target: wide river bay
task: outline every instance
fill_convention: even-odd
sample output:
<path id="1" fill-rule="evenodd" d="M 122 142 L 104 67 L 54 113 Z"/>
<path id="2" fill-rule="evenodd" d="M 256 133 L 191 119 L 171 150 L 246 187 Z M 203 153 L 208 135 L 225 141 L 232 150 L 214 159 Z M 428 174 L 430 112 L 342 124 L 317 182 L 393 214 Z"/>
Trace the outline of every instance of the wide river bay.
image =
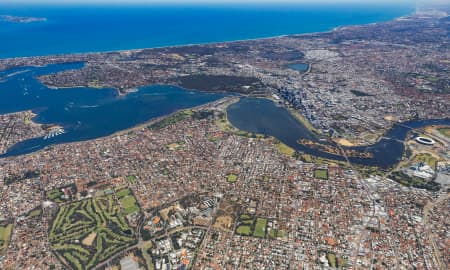
<path id="1" fill-rule="evenodd" d="M 0 72 L 0 114 L 29 110 L 33 111 L 38 114 L 34 121 L 45 124 L 57 124 L 63 126 L 66 133 L 47 139 L 41 137 L 23 141 L 10 148 L 5 156 L 25 154 L 39 150 L 49 145 L 93 139 L 109 135 L 121 130 L 127 129 L 155 118 L 169 114 L 181 109 L 194 107 L 203 104 L 222 98 L 226 94 L 214 93 L 208 93 L 186 90 L 177 87 L 158 85 L 139 88 L 136 92 L 120 97 L 115 89 L 98 89 L 83 87 L 76 88 L 50 89 L 38 81 L 36 77 L 40 75 L 49 74 L 70 69 L 82 68 L 83 64 L 79 63 L 64 64 L 51 65 L 44 67 L 22 67 Z"/>
<path id="2" fill-rule="evenodd" d="M 338 160 L 344 160 L 344 157 L 319 151 L 298 143 L 298 139 L 305 139 L 318 142 L 318 138 L 283 107 L 278 106 L 271 100 L 256 98 L 241 98 L 240 102 L 235 103 L 228 107 L 227 112 L 229 121 L 236 127 L 242 130 L 258 134 L 263 134 L 275 137 L 287 145 L 298 151 L 326 158 Z M 372 145 L 360 147 L 350 147 L 347 149 L 354 149 L 360 151 L 368 152 L 373 154 L 373 158 L 350 158 L 350 162 L 365 165 L 387 167 L 392 166 L 401 160 L 404 149 L 404 141 L 409 131 L 431 125 L 450 125 L 450 119 L 438 119 L 436 120 L 416 120 L 402 123 L 401 125 L 395 125 L 389 130 L 385 134 L 382 139 Z"/>

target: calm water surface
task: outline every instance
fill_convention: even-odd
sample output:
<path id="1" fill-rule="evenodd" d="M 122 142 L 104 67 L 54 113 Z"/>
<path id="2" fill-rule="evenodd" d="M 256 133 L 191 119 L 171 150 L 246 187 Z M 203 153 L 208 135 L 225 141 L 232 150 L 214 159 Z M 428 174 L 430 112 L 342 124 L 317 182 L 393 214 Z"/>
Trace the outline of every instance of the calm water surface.
<path id="1" fill-rule="evenodd" d="M 289 68 L 302 72 L 306 72 L 309 68 L 309 64 L 303 63 L 295 63 L 297 64 L 292 64 L 288 65 Z"/>
<path id="2" fill-rule="evenodd" d="M 385 21 L 414 12 L 414 4 L 326 4 L 225 4 L 208 5 L 203 4 L 113 5 L 91 5 L 85 6 L 65 4 L 60 5 L 6 4 L 0 2 L 0 15 L 39 17 L 47 18 L 47 22 L 23 23 L 0 22 L 0 58 L 82 52 L 105 51 L 205 43 L 267 37 L 282 35 L 327 31 L 339 26 L 363 24 Z"/>
<path id="3" fill-rule="evenodd" d="M 156 86 L 142 87 L 136 92 L 123 96 L 118 96 L 117 91 L 110 89 L 76 88 L 58 89 L 49 89 L 37 80 L 35 76 L 71 69 L 80 68 L 84 65 L 80 63 L 51 65 L 44 67 L 28 67 L 18 68 L 0 73 L 0 113 L 8 113 L 26 110 L 32 110 L 38 114 L 34 120 L 39 123 L 52 124 L 58 124 L 64 127 L 67 133 L 45 140 L 41 138 L 35 138 L 18 143 L 9 149 L 5 156 L 18 155 L 33 152 L 43 148 L 48 145 L 93 139 L 109 135 L 115 132 L 126 129 L 160 116 L 166 115 L 181 109 L 188 108 L 207 103 L 222 98 L 226 94 L 208 93 L 187 90 L 170 86 Z"/>
<path id="4" fill-rule="evenodd" d="M 284 108 L 276 105 L 272 100 L 253 98 L 242 98 L 239 102 L 232 104 L 227 111 L 229 121 L 235 126 L 240 129 L 249 132 L 263 134 L 275 137 L 287 145 L 296 150 L 322 157 L 340 160 L 344 160 L 343 156 L 334 155 L 313 149 L 301 144 L 297 143 L 298 139 L 306 139 L 318 142 L 318 138 Z M 388 167 L 393 165 L 400 161 L 404 150 L 404 145 L 402 142 L 407 136 L 408 132 L 412 129 L 419 128 L 430 125 L 450 125 L 450 119 L 443 119 L 441 120 L 421 120 L 405 122 L 403 125 L 395 125 L 385 134 L 383 139 L 373 145 L 361 147 L 350 147 L 348 148 L 372 153 L 374 157 L 369 159 L 354 158 L 350 158 L 351 162 L 364 165 L 374 165 L 384 167 Z"/>

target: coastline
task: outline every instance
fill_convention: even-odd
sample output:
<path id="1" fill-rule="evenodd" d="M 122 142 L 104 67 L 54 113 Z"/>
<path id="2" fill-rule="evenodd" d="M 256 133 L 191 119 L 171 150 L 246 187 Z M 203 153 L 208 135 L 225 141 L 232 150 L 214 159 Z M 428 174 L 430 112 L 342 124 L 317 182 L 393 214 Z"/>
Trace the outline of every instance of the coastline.
<path id="1" fill-rule="evenodd" d="M 97 54 L 123 53 L 132 52 L 137 52 L 145 50 L 151 50 L 179 48 L 197 46 L 203 46 L 225 44 L 245 42 L 252 41 L 260 41 L 280 38 L 293 37 L 301 37 L 313 35 L 327 34 L 344 29 L 349 28 L 364 26 L 375 25 L 389 22 L 397 20 L 402 18 L 406 18 L 415 14 L 415 10 L 414 12 L 397 17 L 385 20 L 375 22 L 360 24 L 353 24 L 337 26 L 332 28 L 328 30 L 320 31 L 299 33 L 287 34 L 283 34 L 271 36 L 252 38 L 245 39 L 227 40 L 206 42 L 177 44 L 161 46 L 133 48 L 112 50 L 96 51 L 75 52 L 42 54 L 25 56 L 0 57 L 0 61 L 18 59 L 25 59 L 41 57 L 56 57 L 79 56 Z"/>

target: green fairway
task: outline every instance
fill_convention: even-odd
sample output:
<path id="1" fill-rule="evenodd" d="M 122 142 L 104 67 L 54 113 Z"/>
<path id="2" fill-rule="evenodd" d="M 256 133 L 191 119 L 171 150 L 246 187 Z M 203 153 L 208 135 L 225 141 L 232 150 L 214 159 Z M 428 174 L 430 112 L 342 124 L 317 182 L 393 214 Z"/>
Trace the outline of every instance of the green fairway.
<path id="1" fill-rule="evenodd" d="M 265 233 L 267 225 L 267 219 L 261 218 L 257 218 L 254 233 L 253 231 L 253 236 L 263 238 L 265 237 Z"/>
<path id="2" fill-rule="evenodd" d="M 63 257 L 73 269 L 91 269 L 97 264 L 136 242 L 133 231 L 129 226 L 124 216 L 122 208 L 113 196 L 111 195 L 66 204 L 61 206 L 50 228 L 49 239 L 52 245 L 53 250 Z M 130 205 L 135 201 L 134 197 L 127 195 L 122 199 L 126 199 L 126 203 Z"/>
<path id="3" fill-rule="evenodd" d="M 315 169 L 314 172 L 314 177 L 319 179 L 328 180 L 328 170 L 326 169 Z"/>
<path id="4" fill-rule="evenodd" d="M 64 201 L 61 198 L 61 197 L 63 194 L 63 192 L 59 189 L 55 189 L 48 191 L 46 195 L 48 199 L 49 199 L 58 203 Z"/>

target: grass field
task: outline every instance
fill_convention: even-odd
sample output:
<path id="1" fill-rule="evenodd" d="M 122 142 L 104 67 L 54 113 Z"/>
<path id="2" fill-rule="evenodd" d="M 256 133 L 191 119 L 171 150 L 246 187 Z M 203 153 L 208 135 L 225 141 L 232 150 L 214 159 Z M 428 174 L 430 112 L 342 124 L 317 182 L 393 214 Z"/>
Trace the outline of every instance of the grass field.
<path id="1" fill-rule="evenodd" d="M 116 193 L 116 197 L 120 199 L 121 198 L 131 195 L 131 191 L 127 188 L 119 190 Z"/>
<path id="2" fill-rule="evenodd" d="M 137 177 L 133 175 L 130 175 L 126 177 L 127 182 L 131 184 L 136 184 L 137 180 Z"/>
<path id="3" fill-rule="evenodd" d="M 336 258 L 335 254 L 332 253 L 328 253 L 327 256 L 328 261 L 330 266 L 334 268 L 336 267 Z"/>
<path id="4" fill-rule="evenodd" d="M 54 251 L 63 256 L 73 269 L 91 269 L 97 264 L 136 242 L 133 231 L 129 226 L 125 219 L 123 211 L 116 199 L 111 195 L 102 197 L 69 203 L 61 206 L 50 228 L 49 238 Z"/>
<path id="5" fill-rule="evenodd" d="M 236 233 L 241 234 L 239 235 L 244 235 L 249 236 L 251 233 L 251 227 L 247 225 L 241 225 L 236 229 Z"/>
<path id="6" fill-rule="evenodd" d="M 311 124 L 309 120 L 306 119 L 303 115 L 299 113 L 295 110 L 293 109 L 289 109 L 289 112 L 300 122 L 309 130 L 317 134 L 320 134 L 320 132 Z"/>
<path id="7" fill-rule="evenodd" d="M 253 219 L 248 219 L 246 220 L 241 220 L 240 222 L 243 224 L 252 225 L 254 221 Z"/>
<path id="8" fill-rule="evenodd" d="M 289 156 L 293 156 L 295 154 L 295 150 L 292 148 L 283 143 L 282 144 L 281 142 L 276 144 L 277 148 L 281 153 L 286 155 Z"/>
<path id="9" fill-rule="evenodd" d="M 314 177 L 319 179 L 328 180 L 328 170 L 326 169 L 315 169 L 314 172 Z"/>
<path id="10" fill-rule="evenodd" d="M 284 231 L 282 230 L 271 229 L 269 232 L 268 236 L 273 239 L 278 238 L 283 238 L 284 236 Z"/>
<path id="11" fill-rule="evenodd" d="M 4 253 L 2 252 L 5 252 L 8 246 L 10 237 L 12 232 L 13 225 L 11 224 L 9 224 L 5 226 L 1 226 L 0 224 L 0 255 Z"/>
<path id="12" fill-rule="evenodd" d="M 39 216 L 42 214 L 42 209 L 40 208 L 36 208 L 38 209 L 35 209 L 29 212 L 27 216 L 27 217 L 31 218 Z"/>
<path id="13" fill-rule="evenodd" d="M 136 200 L 132 194 L 131 190 L 127 188 L 116 191 L 116 196 L 118 200 L 119 200 L 120 204 L 123 208 L 126 215 L 138 212 L 140 211 L 140 209 L 138 205 Z"/>
<path id="14" fill-rule="evenodd" d="M 227 181 L 230 183 L 235 183 L 237 180 L 237 175 L 231 174 L 230 173 L 227 177 Z"/>
<path id="15" fill-rule="evenodd" d="M 441 134 L 448 138 L 450 138 L 450 128 L 441 128 L 437 130 L 441 133 L 439 134 Z"/>
<path id="16" fill-rule="evenodd" d="M 211 142 L 215 142 L 220 141 L 222 137 L 221 136 L 217 136 L 217 137 L 210 134 L 208 136 L 207 134 L 207 139 Z"/>
<path id="17" fill-rule="evenodd" d="M 253 234 L 253 236 L 263 238 L 265 237 L 265 233 L 267 225 L 267 219 L 261 218 L 257 218 L 254 231 Z"/>
<path id="18" fill-rule="evenodd" d="M 124 209 L 126 215 L 134 213 L 139 212 L 140 209 L 139 208 L 137 205 L 136 199 L 132 196 L 127 196 L 120 199 L 120 203 Z"/>
<path id="19" fill-rule="evenodd" d="M 307 163 L 313 163 L 313 157 L 312 159 L 311 155 L 307 154 L 301 154 L 299 157 L 299 159 Z"/>

